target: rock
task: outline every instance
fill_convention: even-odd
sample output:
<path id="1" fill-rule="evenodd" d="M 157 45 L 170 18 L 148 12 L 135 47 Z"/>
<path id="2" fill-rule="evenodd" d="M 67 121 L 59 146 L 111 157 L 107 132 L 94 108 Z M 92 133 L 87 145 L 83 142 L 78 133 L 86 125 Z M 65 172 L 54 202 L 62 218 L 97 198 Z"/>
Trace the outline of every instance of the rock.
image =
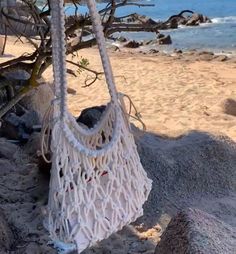
<path id="1" fill-rule="evenodd" d="M 184 52 L 182 50 L 178 49 L 174 49 L 174 53 L 178 54 L 182 54 Z"/>
<path id="2" fill-rule="evenodd" d="M 39 132 L 35 132 L 31 134 L 27 142 L 23 147 L 23 149 L 28 155 L 36 157 L 38 152 L 39 151 L 41 150 L 41 133 Z"/>
<path id="3" fill-rule="evenodd" d="M 219 61 L 223 62 L 228 60 L 229 58 L 225 55 L 221 55 L 217 56 L 213 59 L 217 59 L 215 60 Z"/>
<path id="4" fill-rule="evenodd" d="M 9 120 L 4 120 L 1 125 L 0 132 L 0 136 L 3 137 L 8 138 L 6 139 L 17 140 L 19 138 L 18 133 L 18 126 L 15 125 L 10 122 L 7 121 Z"/>
<path id="5" fill-rule="evenodd" d="M 69 94 L 76 95 L 77 93 L 78 92 L 74 89 L 69 87 L 67 89 L 67 93 Z"/>
<path id="6" fill-rule="evenodd" d="M 165 37 L 165 35 L 160 33 L 157 34 L 157 39 L 160 39 Z"/>
<path id="7" fill-rule="evenodd" d="M 159 53 L 159 50 L 154 49 L 150 49 L 148 53 L 150 54 L 154 54 Z"/>
<path id="8" fill-rule="evenodd" d="M 0 158 L 0 175 L 1 177 L 5 175 L 5 176 L 8 175 L 13 172 L 16 171 L 16 165 L 15 167 L 14 163 L 11 162 L 10 159 L 4 159 Z"/>
<path id="9" fill-rule="evenodd" d="M 133 41 L 129 41 L 128 43 L 124 45 L 124 47 L 129 48 L 137 48 L 143 44 L 138 42 L 134 40 Z"/>
<path id="10" fill-rule="evenodd" d="M 42 249 L 41 249 L 40 245 L 36 244 L 38 243 L 32 242 L 28 244 L 24 252 L 26 254 L 40 254 L 42 253 Z"/>
<path id="11" fill-rule="evenodd" d="M 79 123 L 81 123 L 85 125 L 89 128 L 93 128 L 100 119 L 102 115 L 102 114 L 106 108 L 107 107 L 103 105 L 101 106 L 97 106 L 85 109 L 81 112 L 81 115 L 75 120 Z"/>
<path id="12" fill-rule="evenodd" d="M 213 60 L 214 56 L 214 53 L 212 52 L 205 51 L 202 51 L 198 52 L 194 55 L 196 55 L 198 60 L 206 61 L 210 61 Z"/>
<path id="13" fill-rule="evenodd" d="M 4 77 L 5 77 L 9 79 L 18 80 L 16 81 L 22 80 L 26 81 L 27 80 L 30 78 L 30 74 L 24 70 L 20 70 L 20 69 L 18 70 L 13 70 L 9 72 L 5 73 L 4 72 Z"/>
<path id="14" fill-rule="evenodd" d="M 27 109 L 36 112 L 38 116 L 39 122 L 41 123 L 46 112 L 49 108 L 51 105 L 51 101 L 54 99 L 53 86 L 47 83 L 41 83 L 41 85 L 37 88 L 31 92 L 27 96 L 22 99 L 21 104 Z"/>
<path id="15" fill-rule="evenodd" d="M 5 137 L 9 139 L 18 140 L 23 143 L 27 141 L 29 139 L 29 135 L 33 132 L 33 129 L 34 125 L 38 125 L 39 124 L 39 120 L 38 115 L 35 111 L 29 111 L 24 114 L 25 115 L 19 116 L 18 116 L 14 113 L 10 113 L 5 116 L 0 131 L 1 136 Z"/>
<path id="16" fill-rule="evenodd" d="M 18 145 L 17 147 L 16 145 L 9 142 L 4 138 L 0 138 L 0 158 L 11 159 L 12 159 L 13 156 L 18 149 Z"/>
<path id="17" fill-rule="evenodd" d="M 136 13 L 132 14 L 134 15 L 131 15 L 132 18 L 128 20 L 131 22 L 137 22 L 143 24 L 149 25 L 153 25 L 157 24 L 157 22 L 150 18 L 144 15 L 140 15 Z"/>
<path id="18" fill-rule="evenodd" d="M 197 54 L 197 50 L 195 49 L 191 49 L 189 50 L 184 52 L 184 54 L 189 56 L 196 55 Z"/>
<path id="19" fill-rule="evenodd" d="M 172 44 L 172 41 L 170 35 L 166 35 L 168 36 L 163 37 L 158 40 L 158 44 L 163 45 L 167 45 Z"/>
<path id="20" fill-rule="evenodd" d="M 204 15 L 203 16 L 203 22 L 201 23 L 212 23 L 211 19 Z"/>
<path id="21" fill-rule="evenodd" d="M 195 13 L 193 13 L 191 17 L 188 18 L 186 24 L 184 25 L 189 26 L 196 26 L 202 23 L 211 23 L 211 21 L 208 17 L 201 14 Z"/>
<path id="22" fill-rule="evenodd" d="M 143 45 L 152 45 L 157 44 L 157 40 L 156 39 L 152 39 L 154 40 L 144 41 Z"/>
<path id="23" fill-rule="evenodd" d="M 116 39 L 118 41 L 123 43 L 128 41 L 127 38 L 126 38 L 122 36 L 120 36 L 120 37 Z"/>
<path id="24" fill-rule="evenodd" d="M 155 254 L 168 254 L 172 253 L 177 254 L 189 253 L 190 254 L 196 254 L 200 253 L 205 254 L 211 253 L 218 254 L 234 254 L 236 249 L 236 240 L 235 236 L 236 232 L 232 227 L 222 222 L 213 216 L 202 211 L 195 209 L 189 209 L 179 213 L 172 219 L 167 228 L 161 237 L 160 243 L 156 246 Z"/>
<path id="25" fill-rule="evenodd" d="M 205 55 L 200 55 L 198 58 L 198 60 L 205 61 L 209 61 L 213 60 L 214 57 L 212 55 L 208 54 L 203 54 Z"/>
<path id="26" fill-rule="evenodd" d="M 203 23 L 203 16 L 202 14 L 194 13 L 191 18 L 187 21 L 186 26 L 196 26 L 200 24 L 201 23 Z"/>
<path id="27" fill-rule="evenodd" d="M 15 239 L 14 240 L 14 235 L 8 223 L 2 210 L 0 210 L 0 249 L 3 250 L 10 250 L 14 243 Z"/>
<path id="28" fill-rule="evenodd" d="M 229 115 L 236 116 L 236 100 L 231 98 L 226 99 L 223 103 L 222 108 L 223 106 L 223 111 L 224 113 Z"/>
<path id="29" fill-rule="evenodd" d="M 184 17 L 182 17 L 178 19 L 178 26 L 181 25 L 187 25 L 185 24 L 189 21 Z"/>
<path id="30" fill-rule="evenodd" d="M 214 53 L 209 51 L 201 51 L 196 54 L 198 55 L 210 55 L 214 56 Z"/>
<path id="31" fill-rule="evenodd" d="M 169 19 L 171 20 L 167 23 L 166 24 L 167 28 L 166 26 L 166 29 L 177 29 L 178 27 L 178 20 L 175 18 L 171 18 L 173 19 Z"/>
<path id="32" fill-rule="evenodd" d="M 115 45 L 112 45 L 108 48 L 115 52 L 117 51 L 121 51 L 119 47 Z"/>

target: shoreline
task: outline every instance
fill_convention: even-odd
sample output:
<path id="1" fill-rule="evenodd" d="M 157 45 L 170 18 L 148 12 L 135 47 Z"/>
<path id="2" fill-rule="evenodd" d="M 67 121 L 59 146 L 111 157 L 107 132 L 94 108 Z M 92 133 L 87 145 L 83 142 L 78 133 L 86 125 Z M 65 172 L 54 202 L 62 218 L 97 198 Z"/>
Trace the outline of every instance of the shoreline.
<path id="1" fill-rule="evenodd" d="M 116 43 L 114 44 L 109 44 L 107 47 L 110 52 L 126 53 L 131 55 L 135 54 L 140 55 L 151 55 L 158 56 L 175 57 L 182 58 L 187 61 L 192 61 L 196 60 L 197 61 L 201 60 L 206 61 L 217 61 L 228 62 L 236 63 L 236 51 L 234 52 L 215 52 L 210 50 L 190 49 L 186 50 L 178 49 L 177 48 L 170 51 L 168 51 L 160 49 L 153 47 L 149 48 L 144 46 L 141 46 L 137 48 L 126 48 L 123 44 L 119 47 Z"/>

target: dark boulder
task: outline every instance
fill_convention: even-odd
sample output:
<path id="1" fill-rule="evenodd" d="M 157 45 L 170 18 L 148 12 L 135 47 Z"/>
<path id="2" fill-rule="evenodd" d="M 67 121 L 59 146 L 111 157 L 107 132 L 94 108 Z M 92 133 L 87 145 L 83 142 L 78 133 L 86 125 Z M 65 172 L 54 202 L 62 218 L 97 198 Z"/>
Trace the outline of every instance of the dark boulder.
<path id="1" fill-rule="evenodd" d="M 167 45 L 172 44 L 172 41 L 170 35 L 166 35 L 168 36 L 165 36 L 159 39 L 158 42 L 159 45 Z"/>
<path id="2" fill-rule="evenodd" d="M 158 39 L 164 38 L 166 36 L 164 34 L 158 33 L 157 36 Z"/>
<path id="3" fill-rule="evenodd" d="M 148 53 L 151 54 L 155 54 L 159 53 L 159 50 L 155 49 L 150 49 Z"/>
<path id="4" fill-rule="evenodd" d="M 124 45 L 124 47 L 129 48 L 137 48 L 141 46 L 142 45 L 144 44 L 138 42 L 134 40 L 133 41 L 129 41 L 128 43 Z"/>
<path id="5" fill-rule="evenodd" d="M 85 125 L 89 128 L 93 128 L 100 119 L 102 115 L 102 114 L 106 108 L 106 106 L 104 105 L 100 106 L 97 106 L 89 108 L 84 109 L 81 113 L 79 117 L 78 117 L 76 121 Z"/>

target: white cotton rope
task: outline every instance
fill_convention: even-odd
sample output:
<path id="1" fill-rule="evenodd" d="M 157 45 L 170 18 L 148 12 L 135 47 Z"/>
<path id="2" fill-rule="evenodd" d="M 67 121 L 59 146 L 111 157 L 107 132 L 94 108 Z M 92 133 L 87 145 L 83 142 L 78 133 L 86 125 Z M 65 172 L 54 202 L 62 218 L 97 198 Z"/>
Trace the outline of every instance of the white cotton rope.
<path id="1" fill-rule="evenodd" d="M 68 111 L 66 93 L 67 88 L 66 71 L 65 21 L 63 0 L 50 0 L 52 18 L 51 23 L 54 80 L 55 86 L 55 97 L 53 105 L 53 113 L 51 138 L 50 142 L 47 136 L 49 132 L 47 123 L 45 124 L 44 133 L 45 142 L 42 142 L 42 149 L 48 151 L 47 144 L 51 143 L 52 159 L 52 165 L 49 196 L 45 224 L 54 245 L 62 254 L 75 250 L 79 253 L 98 242 L 109 237 L 113 233 L 121 229 L 126 225 L 134 221 L 143 214 L 143 204 L 147 199 L 151 189 L 151 181 L 142 167 L 125 109 L 124 102 L 117 92 L 115 85 L 111 67 L 106 48 L 100 17 L 96 10 L 95 0 L 87 0 L 95 36 L 98 44 L 107 84 L 111 99 L 96 126 L 90 129 L 80 126 Z M 140 118 L 137 111 L 136 118 Z"/>

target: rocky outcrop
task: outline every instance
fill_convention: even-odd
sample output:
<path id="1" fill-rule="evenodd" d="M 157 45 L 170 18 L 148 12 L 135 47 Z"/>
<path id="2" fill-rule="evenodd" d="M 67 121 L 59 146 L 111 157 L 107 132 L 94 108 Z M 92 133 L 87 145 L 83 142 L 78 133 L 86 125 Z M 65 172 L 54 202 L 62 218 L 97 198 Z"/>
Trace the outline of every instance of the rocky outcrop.
<path id="1" fill-rule="evenodd" d="M 181 25 L 192 26 L 196 26 L 202 23 L 210 23 L 211 21 L 208 17 L 201 14 L 195 13 L 193 11 L 189 10 L 185 10 L 176 15 L 171 16 L 168 20 L 164 21 L 158 21 L 158 22 L 144 15 L 140 15 L 136 13 L 122 19 L 117 19 L 116 22 L 133 23 L 138 24 L 141 26 L 146 27 L 153 28 L 153 30 L 157 29 L 162 30 L 171 29 L 175 29 L 179 27 Z M 186 13 L 191 14 L 189 15 L 185 15 Z"/>
<path id="2" fill-rule="evenodd" d="M 144 15 L 140 15 L 140 14 L 135 13 L 131 15 L 127 18 L 126 22 L 127 21 L 129 23 L 138 23 L 148 25 L 154 25 L 158 24 L 157 22 L 150 18 Z"/>
<path id="3" fill-rule="evenodd" d="M 234 254 L 236 249 L 236 241 L 235 237 L 236 231 L 230 226 L 222 222 L 215 217 L 202 211 L 195 209 L 188 209 L 177 214 L 171 221 L 168 226 L 166 230 L 161 237 L 161 242 L 156 246 L 155 254 L 168 254 L 172 253 L 177 254 L 199 254 L 197 253 L 208 254 L 212 253 L 217 254 Z"/>
<path id="4" fill-rule="evenodd" d="M 211 21 L 208 17 L 198 13 L 194 13 L 193 11 L 189 10 L 185 10 L 176 15 L 171 16 L 166 22 L 164 22 L 166 29 L 176 28 L 176 23 L 178 28 L 179 25 L 193 26 L 196 26 L 202 23 L 211 23 Z M 183 15 L 187 13 L 192 14 L 190 15 Z"/>
<path id="5" fill-rule="evenodd" d="M 187 19 L 186 26 L 197 26 L 202 23 L 209 23 L 212 21 L 209 18 L 201 14 L 195 13 L 189 18 L 189 16 Z"/>

